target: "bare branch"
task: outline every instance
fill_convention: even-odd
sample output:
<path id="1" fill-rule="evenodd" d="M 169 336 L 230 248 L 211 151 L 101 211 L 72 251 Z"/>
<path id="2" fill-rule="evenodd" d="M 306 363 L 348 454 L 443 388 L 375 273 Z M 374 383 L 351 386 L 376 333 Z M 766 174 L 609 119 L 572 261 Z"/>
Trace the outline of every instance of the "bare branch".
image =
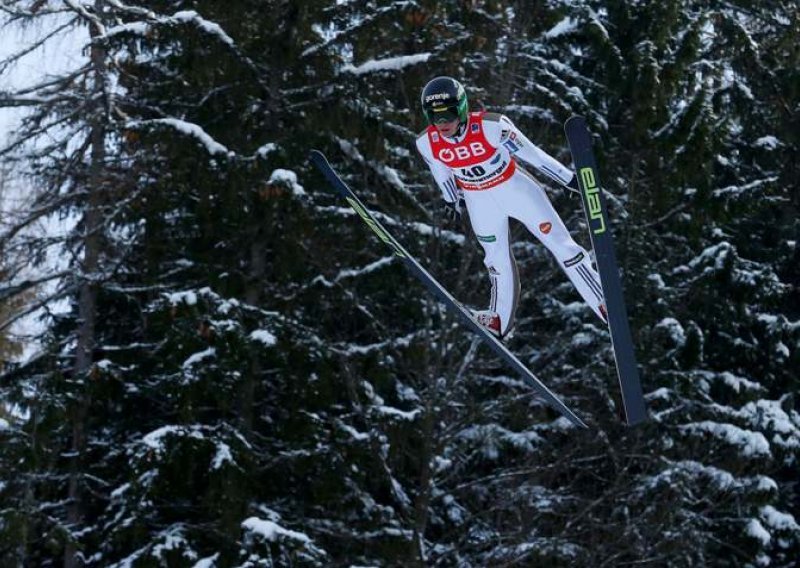
<path id="1" fill-rule="evenodd" d="M 77 20 L 77 17 L 68 22 L 59 26 L 55 29 L 31 45 L 9 56 L 0 62 L 0 74 L 6 71 L 7 68 L 44 45 L 49 40 L 63 31 L 73 26 Z"/>
<path id="2" fill-rule="evenodd" d="M 68 10 L 64 8 L 52 8 L 42 9 L 43 4 L 48 0 L 37 0 L 31 4 L 29 9 L 24 9 L 14 8 L 12 4 L 17 4 L 20 2 L 14 2 L 10 0 L 4 0 L 0 5 L 0 11 L 11 16 L 9 23 L 21 20 L 28 20 L 38 16 L 42 16 L 56 14 L 66 13 Z"/>
<path id="3" fill-rule="evenodd" d="M 4 287 L 0 287 L 0 301 L 4 301 L 13 296 L 21 294 L 44 283 L 69 275 L 70 271 L 62 271 L 32 280 L 28 279 L 16 284 L 12 284 Z"/>
<path id="4" fill-rule="evenodd" d="M 20 320 L 51 303 L 69 296 L 73 294 L 77 291 L 77 285 L 71 285 L 59 291 L 44 298 L 31 303 L 22 309 L 16 312 L 10 317 L 0 323 L 0 332 L 4 331 Z"/>
<path id="5" fill-rule="evenodd" d="M 0 148 L 0 157 L 7 155 L 11 153 L 26 143 L 43 135 L 55 127 L 70 122 L 83 111 L 83 106 L 75 108 L 73 112 L 59 119 L 37 128 L 11 142 L 12 143 L 4 148 Z M 69 139 L 62 136 L 60 139 L 65 144 Z M 85 127 L 80 127 L 72 133 L 85 129 Z M 38 155 L 43 155 L 40 151 Z M 58 146 L 62 144 L 55 144 Z"/>
<path id="6" fill-rule="evenodd" d="M 69 74 L 59 76 L 51 80 L 35 85 L 26 88 L 22 88 L 14 92 L 14 96 L 20 97 L 32 93 L 36 93 L 40 91 L 46 91 L 51 88 L 54 94 L 67 87 L 76 79 L 88 73 L 91 69 L 91 65 L 87 63 L 86 65 Z M 3 101 L 0 98 L 0 103 Z"/>

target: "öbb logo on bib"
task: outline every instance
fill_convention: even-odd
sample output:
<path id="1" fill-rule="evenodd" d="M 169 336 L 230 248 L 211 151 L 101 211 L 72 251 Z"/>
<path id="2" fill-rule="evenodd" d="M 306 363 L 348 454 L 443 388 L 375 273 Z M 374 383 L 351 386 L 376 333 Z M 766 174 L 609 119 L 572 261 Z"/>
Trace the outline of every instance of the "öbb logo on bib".
<path id="1" fill-rule="evenodd" d="M 482 142 L 478 141 L 479 142 L 473 142 L 468 145 L 455 146 L 454 148 L 444 148 L 440 150 L 437 157 L 442 161 L 446 163 L 451 162 L 456 159 L 463 160 L 473 157 L 483 156 L 489 152 Z"/>

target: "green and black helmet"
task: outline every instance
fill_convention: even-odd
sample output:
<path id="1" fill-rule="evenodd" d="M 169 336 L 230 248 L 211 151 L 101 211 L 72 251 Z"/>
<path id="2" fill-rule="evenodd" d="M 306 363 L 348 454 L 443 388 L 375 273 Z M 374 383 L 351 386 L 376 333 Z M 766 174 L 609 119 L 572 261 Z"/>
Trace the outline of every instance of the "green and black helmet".
<path id="1" fill-rule="evenodd" d="M 468 117 L 468 105 L 466 92 L 463 86 L 456 80 L 450 77 L 441 76 L 433 79 L 422 89 L 421 100 L 423 112 L 429 124 L 434 125 L 438 123 L 450 122 L 458 118 L 462 124 L 466 124 Z"/>

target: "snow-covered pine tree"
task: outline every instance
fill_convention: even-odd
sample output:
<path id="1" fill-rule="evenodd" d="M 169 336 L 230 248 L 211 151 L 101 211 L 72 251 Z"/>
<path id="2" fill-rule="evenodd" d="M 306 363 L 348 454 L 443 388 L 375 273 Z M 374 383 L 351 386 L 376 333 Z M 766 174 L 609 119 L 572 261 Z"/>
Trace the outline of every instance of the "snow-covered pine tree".
<path id="1" fill-rule="evenodd" d="M 271 64 L 259 34 L 243 32 L 257 20 L 259 29 L 278 28 L 281 14 L 248 7 L 190 6 L 151 3 L 145 8 L 128 6 L 118 13 L 116 25 L 108 27 L 102 40 L 118 55 L 122 141 L 118 150 L 140 195 L 122 213 L 132 227 L 130 253 L 115 278 L 115 290 L 123 300 L 116 315 L 124 321 L 137 323 L 99 350 L 114 403 L 105 434 L 114 441 L 113 450 L 96 465 L 109 473 L 104 509 L 93 519 L 95 528 L 84 544 L 96 564 L 107 566 L 141 562 L 247 564 L 305 559 L 319 566 L 326 554 L 300 532 L 294 507 L 286 519 L 266 505 L 282 498 L 273 468 L 286 465 L 276 457 L 288 445 L 280 440 L 287 419 L 299 427 L 304 418 L 288 411 L 310 377 L 320 358 L 315 340 L 289 312 L 285 313 L 279 295 L 291 293 L 292 282 L 301 279 L 303 233 L 309 225 L 301 188 L 292 172 L 269 165 L 269 159 L 280 152 L 274 127 L 280 117 L 272 109 Z M 284 326 L 292 329 L 298 348 L 289 343 L 277 357 L 274 348 Z"/>
<path id="2" fill-rule="evenodd" d="M 777 102 L 795 100 L 791 15 L 684 2 L 562 3 L 405 2 L 379 6 L 369 2 L 331 3 L 312 1 L 288 3 L 104 2 L 105 32 L 94 40 L 110 56 L 116 84 L 107 165 L 118 206 L 105 237 L 119 262 L 100 286 L 89 412 L 83 521 L 66 527 L 63 500 L 71 455 L 65 399 L 79 388 L 53 372 L 64 359 L 43 357 L 3 377 L 4 398 L 23 404 L 31 418 L 3 431 L 3 559 L 13 565 L 60 562 L 68 539 L 88 565 L 282 566 L 563 564 L 596 566 L 643 560 L 675 565 L 729 563 L 788 565 L 797 547 L 791 475 L 797 459 L 797 415 L 783 394 L 796 386 L 797 314 L 792 311 L 792 220 L 779 214 L 797 205 L 781 162 L 796 151 L 796 130 Z M 615 385 L 605 332 L 591 320 L 542 248 L 518 230 L 515 248 L 525 288 L 514 349 L 591 420 L 596 430 L 583 436 L 556 419 L 486 351 L 472 351 L 468 338 L 306 168 L 308 146 L 321 146 L 380 217 L 459 298 L 481 306 L 487 286 L 479 255 L 454 227 L 438 221 L 439 197 L 413 150 L 414 135 L 423 126 L 417 105 L 418 88 L 438 73 L 463 77 L 477 105 L 507 113 L 544 148 L 568 162 L 559 124 L 571 113 L 586 114 L 592 123 L 611 206 L 654 423 L 631 432 L 618 425 L 612 409 Z M 69 313 L 50 330 L 51 346 L 62 347 L 77 327 Z M 579 202 L 553 195 L 572 228 L 579 228 Z M 766 214 L 777 227 L 777 247 L 767 225 L 757 222 Z M 778 176 L 766 186 L 747 188 L 751 181 Z"/>
<path id="3" fill-rule="evenodd" d="M 789 89 L 775 96 L 775 85 L 759 77 L 770 74 L 759 61 L 782 57 L 780 47 L 774 55 L 768 45 L 783 45 L 789 19 L 725 4 L 712 11 L 691 1 L 651 5 L 617 4 L 604 11 L 579 11 L 570 16 L 593 33 L 570 32 L 565 38 L 582 57 L 561 60 L 602 87 L 587 90 L 592 109 L 603 111 L 604 119 L 594 126 L 602 135 L 601 157 L 610 191 L 621 194 L 616 216 L 628 215 L 619 229 L 630 311 L 640 334 L 645 386 L 649 388 L 658 434 L 638 441 L 635 453 L 656 458 L 631 460 L 639 486 L 630 485 L 620 507 L 608 510 L 612 518 L 638 517 L 622 544 L 638 543 L 676 562 L 772 562 L 785 565 L 798 545 L 797 524 L 791 515 L 794 492 L 783 471 L 798 458 L 792 447 L 798 433 L 798 416 L 791 402 L 791 358 L 796 356 L 796 326 L 785 316 L 792 289 L 780 278 L 781 263 L 775 249 L 752 254 L 754 235 L 786 236 L 792 226 L 775 213 L 790 202 L 786 181 L 779 183 L 780 168 L 762 148 L 772 126 L 780 122 L 768 101 L 791 96 Z M 770 37 L 774 33 L 782 39 L 761 45 L 752 36 Z M 649 530 L 664 524 L 677 528 L 670 533 Z M 627 436 L 614 444 L 628 445 L 636 439 Z M 698 545 L 689 550 L 680 543 L 688 539 Z"/>
<path id="4" fill-rule="evenodd" d="M 389 405 L 359 402 L 369 390 L 360 377 L 377 362 L 371 357 L 353 369 L 336 342 L 346 329 L 341 312 L 355 303 L 352 293 L 338 286 L 329 307 L 324 276 L 347 272 L 327 236 L 335 231 L 330 209 L 315 210 L 292 170 L 303 142 L 320 136 L 329 118 L 315 99 L 331 86 L 324 65 L 311 76 L 305 66 L 286 74 L 298 52 L 306 48 L 312 14 L 297 37 L 290 31 L 298 16 L 290 5 L 273 11 L 208 7 L 202 11 L 174 11 L 180 7 L 149 5 L 163 14 L 128 9 L 103 38 L 119 56 L 123 142 L 120 154 L 142 194 L 123 214 L 137 229 L 126 261 L 115 278 L 115 290 L 127 300 L 118 317 L 138 323 L 101 351 L 116 403 L 106 434 L 116 440 L 115 448 L 99 465 L 110 473 L 106 508 L 93 520 L 97 528 L 83 543 L 96 562 L 111 566 L 148 559 L 251 564 L 296 561 L 324 565 L 328 558 L 400 558 L 414 554 L 411 532 L 397 517 L 409 516 L 409 499 L 388 464 L 383 430 L 366 427 L 383 419 L 390 426 L 405 415 Z M 252 29 L 287 29 L 266 42 Z M 303 86 L 320 80 L 315 90 Z"/>
<path id="5" fill-rule="evenodd" d="M 92 453 L 98 450 L 91 436 L 91 420 L 103 421 L 99 414 L 89 416 L 97 369 L 93 353 L 104 332 L 97 320 L 98 306 L 105 282 L 119 262 L 115 230 L 123 186 L 109 147 L 113 144 L 115 106 L 110 56 L 98 39 L 104 30 L 107 4 L 101 0 L 88 5 L 9 2 L 3 5 L 4 28 L 13 32 L 30 25 L 34 39 L 10 54 L 1 64 L 4 71 L 59 41 L 78 42 L 85 46 L 84 56 L 73 60 L 72 66 L 50 77 L 38 77 L 26 85 L 0 94 L 0 105 L 28 109 L 16 133 L 0 151 L 4 159 L 18 161 L 27 191 L 26 208 L 14 211 L 13 220 L 4 227 L 1 247 L 17 258 L 26 256 L 31 262 L 6 284 L 18 295 L 45 283 L 51 284 L 3 324 L 4 328 L 23 316 L 51 307 L 59 300 L 70 302 L 70 310 L 57 319 L 58 334 L 44 339 L 42 353 L 24 367 L 14 371 L 15 403 L 26 420 L 19 426 L 32 437 L 29 444 L 33 450 L 16 463 L 14 499 L 24 499 L 26 514 L 18 534 L 23 536 L 7 559 L 15 564 L 44 561 L 48 554 L 62 555 L 65 567 L 82 564 L 77 546 L 87 517 L 96 505 L 94 490 L 102 489 L 104 480 L 91 474 Z M 35 225 L 47 225 L 47 235 Z"/>

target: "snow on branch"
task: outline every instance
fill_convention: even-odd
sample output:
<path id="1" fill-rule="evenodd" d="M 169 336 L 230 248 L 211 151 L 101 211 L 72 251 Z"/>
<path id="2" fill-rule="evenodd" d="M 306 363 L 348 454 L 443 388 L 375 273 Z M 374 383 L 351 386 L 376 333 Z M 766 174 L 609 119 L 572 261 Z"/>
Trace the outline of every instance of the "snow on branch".
<path id="1" fill-rule="evenodd" d="M 400 421 L 405 421 L 414 422 L 419 416 L 422 410 L 418 409 L 414 409 L 410 411 L 406 411 L 385 405 L 379 405 L 372 408 L 375 413 L 381 416 L 387 417 L 391 420 L 392 419 Z"/>
<path id="2" fill-rule="evenodd" d="M 765 523 L 772 528 L 779 531 L 785 531 L 794 533 L 800 535 L 800 527 L 792 514 L 779 511 L 770 505 L 766 505 L 760 508 L 760 514 Z"/>
<path id="3" fill-rule="evenodd" d="M 449 230 L 443 230 L 438 227 L 434 227 L 430 225 L 420 222 L 412 222 L 408 224 L 408 228 L 423 236 L 430 236 L 435 237 L 441 240 L 447 241 L 456 245 L 463 245 L 467 242 L 465 236 Z"/>
<path id="4" fill-rule="evenodd" d="M 311 539 L 303 533 L 286 529 L 271 521 L 260 519 L 256 517 L 251 517 L 242 522 L 242 527 L 247 530 L 269 541 L 275 541 L 282 537 L 297 541 L 306 544 L 310 543 Z"/>
<path id="5" fill-rule="evenodd" d="M 188 357 L 182 365 L 182 367 L 185 371 L 189 371 L 192 367 L 197 365 L 201 363 L 207 359 L 216 357 L 216 350 L 213 346 L 202 351 L 195 353 Z"/>
<path id="6" fill-rule="evenodd" d="M 123 12 L 127 12 L 133 14 L 150 18 L 156 17 L 152 11 L 140 7 L 134 6 L 129 6 L 123 3 L 118 0 L 106 0 L 108 4 L 119 10 Z"/>
<path id="7" fill-rule="evenodd" d="M 574 18 L 567 16 L 569 17 L 564 18 L 558 23 L 546 32 L 543 34 L 546 39 L 552 39 L 572 32 L 579 28 L 579 24 Z"/>
<path id="8" fill-rule="evenodd" d="M 174 129 L 183 134 L 195 139 L 203 145 L 211 155 L 221 154 L 230 157 L 234 157 L 235 153 L 222 144 L 218 142 L 206 132 L 199 125 L 178 119 L 170 118 L 157 119 L 138 121 L 131 121 L 125 126 L 130 129 L 137 129 L 152 126 L 165 126 Z"/>
<path id="9" fill-rule="evenodd" d="M 800 413 L 792 409 L 786 410 L 782 407 L 785 397 L 784 399 L 774 400 L 759 400 L 748 403 L 735 413 L 736 417 L 744 418 L 749 423 L 750 427 L 762 430 L 771 437 L 771 445 L 789 452 L 785 459 L 787 464 L 791 466 L 794 462 L 794 457 L 791 452 L 800 447 Z"/>
<path id="10" fill-rule="evenodd" d="M 656 475 L 647 479 L 641 489 L 646 490 L 651 490 L 661 485 L 673 487 L 678 485 L 681 479 L 703 479 L 708 481 L 715 490 L 725 491 L 738 487 L 740 483 L 729 471 L 712 466 L 703 464 L 693 460 L 682 460 L 670 464 L 670 466 Z"/>
<path id="11" fill-rule="evenodd" d="M 357 269 L 343 269 L 331 280 L 326 279 L 325 277 L 320 275 L 314 278 L 311 282 L 313 284 L 319 283 L 328 288 L 332 287 L 343 279 L 350 278 L 359 277 L 365 274 L 368 274 L 380 269 L 394 261 L 395 255 L 384 257 L 361 268 Z"/>
<path id="12" fill-rule="evenodd" d="M 762 433 L 740 428 L 732 424 L 707 421 L 702 422 L 692 423 L 681 427 L 682 431 L 692 434 L 708 434 L 729 444 L 738 447 L 742 456 L 753 457 L 771 457 L 770 445 Z"/>
<path id="13" fill-rule="evenodd" d="M 181 11 L 169 16 L 156 17 L 152 12 L 147 12 L 147 20 L 120 25 L 109 28 L 102 37 L 103 39 L 122 34 L 131 34 L 144 36 L 151 32 L 154 26 L 165 26 L 181 24 L 192 24 L 205 33 L 215 37 L 228 46 L 235 47 L 235 42 L 219 25 L 204 18 L 195 11 Z"/>
<path id="14" fill-rule="evenodd" d="M 770 534 L 757 519 L 751 519 L 745 527 L 745 533 L 752 538 L 759 541 L 762 546 L 768 546 L 770 543 L 772 538 Z"/>
<path id="15" fill-rule="evenodd" d="M 136 120 L 126 123 L 125 128 L 133 130 L 151 127 L 168 127 L 194 139 L 204 146 L 210 155 L 214 156 L 219 155 L 232 159 L 240 159 L 246 161 L 258 159 L 265 159 L 270 152 L 274 151 L 278 147 L 272 142 L 259 148 L 254 155 L 242 156 L 231 150 L 221 143 L 217 141 L 200 126 L 194 123 L 180 119 L 172 118 L 162 118 L 160 119 Z M 275 170 L 269 183 L 283 182 L 289 185 L 295 195 L 300 196 L 304 195 L 303 187 L 297 183 L 297 177 L 295 173 L 287 170 Z"/>
<path id="16" fill-rule="evenodd" d="M 287 187 L 292 190 L 294 196 L 301 197 L 306 195 L 304 188 L 298 183 L 298 176 L 294 171 L 280 168 L 274 170 L 271 174 L 267 184 L 272 185 L 279 185 Z"/>
<path id="17" fill-rule="evenodd" d="M 304 533 L 287 529 L 272 521 L 258 518 L 254 516 L 248 518 L 241 523 L 241 527 L 246 531 L 249 539 L 257 538 L 264 541 L 298 545 L 313 555 L 318 557 L 327 556 L 326 552 L 313 544 L 313 540 Z"/>
<path id="18" fill-rule="evenodd" d="M 183 437 L 188 437 L 202 440 L 204 437 L 202 433 L 202 426 L 196 425 L 185 426 L 179 425 L 167 425 L 152 431 L 142 437 L 141 442 L 150 449 L 157 451 L 163 451 L 165 443 L 165 438 L 172 436 Z"/>
<path id="19" fill-rule="evenodd" d="M 381 71 L 396 70 L 409 66 L 428 61 L 432 53 L 428 52 L 407 56 L 400 56 L 377 60 L 370 60 L 356 67 L 350 64 L 346 65 L 342 68 L 342 72 L 350 73 L 357 75 Z"/>
<path id="20" fill-rule="evenodd" d="M 194 10 L 187 10 L 177 12 L 171 16 L 158 16 L 148 11 L 141 11 L 136 14 L 144 17 L 144 19 L 111 27 L 103 32 L 96 40 L 104 41 L 115 36 L 123 34 L 131 34 L 144 37 L 149 36 L 156 27 L 172 27 L 182 25 L 192 26 L 207 36 L 215 38 L 221 43 L 229 48 L 236 56 L 242 62 L 249 68 L 255 81 L 267 92 L 271 92 L 271 87 L 266 82 L 258 66 L 240 50 L 231 36 L 218 24 L 204 18 Z M 136 12 L 134 8 L 124 7 L 125 11 Z M 166 36 L 170 37 L 174 34 L 168 33 Z"/>
<path id="21" fill-rule="evenodd" d="M 736 195 L 736 196 L 750 192 L 758 192 L 779 180 L 779 176 L 771 176 L 766 178 L 753 181 L 753 182 L 743 185 L 732 185 L 717 189 L 712 192 L 713 196 L 718 198 L 724 196 L 728 197 Z"/>
<path id="22" fill-rule="evenodd" d="M 249 336 L 248 336 L 250 340 L 260 343 L 265 346 L 268 347 L 274 346 L 277 342 L 277 338 L 269 330 L 261 329 L 251 332 Z"/>
<path id="23" fill-rule="evenodd" d="M 219 25 L 203 18 L 196 11 L 181 11 L 174 14 L 171 18 L 171 20 L 182 23 L 191 23 L 195 25 L 200 29 L 208 34 L 216 36 L 220 41 L 230 46 L 234 46 L 235 42 Z"/>
<path id="24" fill-rule="evenodd" d="M 713 263 L 714 269 L 721 270 L 724 268 L 728 255 L 736 254 L 736 249 L 730 242 L 723 241 L 706 248 L 688 263 L 689 268 L 696 269 L 701 265 Z M 704 270 L 704 272 L 712 270 L 709 267 Z"/>
<path id="25" fill-rule="evenodd" d="M 416 331 L 401 337 L 367 345 L 359 345 L 348 343 L 340 347 L 337 345 L 328 345 L 327 347 L 332 353 L 346 357 L 362 356 L 392 348 L 401 348 L 408 347 L 413 341 L 418 340 L 420 336 L 424 335 L 424 331 Z"/>
<path id="26" fill-rule="evenodd" d="M 240 442 L 242 446 L 249 449 L 250 445 L 237 431 L 228 429 L 221 429 L 200 424 L 191 425 L 169 425 L 163 426 L 146 434 L 140 439 L 140 443 L 145 451 L 152 452 L 158 455 L 163 455 L 170 444 L 180 440 L 195 440 L 213 447 L 213 455 L 210 464 L 212 470 L 217 470 L 227 465 L 239 468 L 234 458 L 234 453 L 229 442 Z M 220 439 L 221 434 L 233 437 L 227 440 Z M 122 492 L 126 490 L 124 486 L 116 490 Z"/>

